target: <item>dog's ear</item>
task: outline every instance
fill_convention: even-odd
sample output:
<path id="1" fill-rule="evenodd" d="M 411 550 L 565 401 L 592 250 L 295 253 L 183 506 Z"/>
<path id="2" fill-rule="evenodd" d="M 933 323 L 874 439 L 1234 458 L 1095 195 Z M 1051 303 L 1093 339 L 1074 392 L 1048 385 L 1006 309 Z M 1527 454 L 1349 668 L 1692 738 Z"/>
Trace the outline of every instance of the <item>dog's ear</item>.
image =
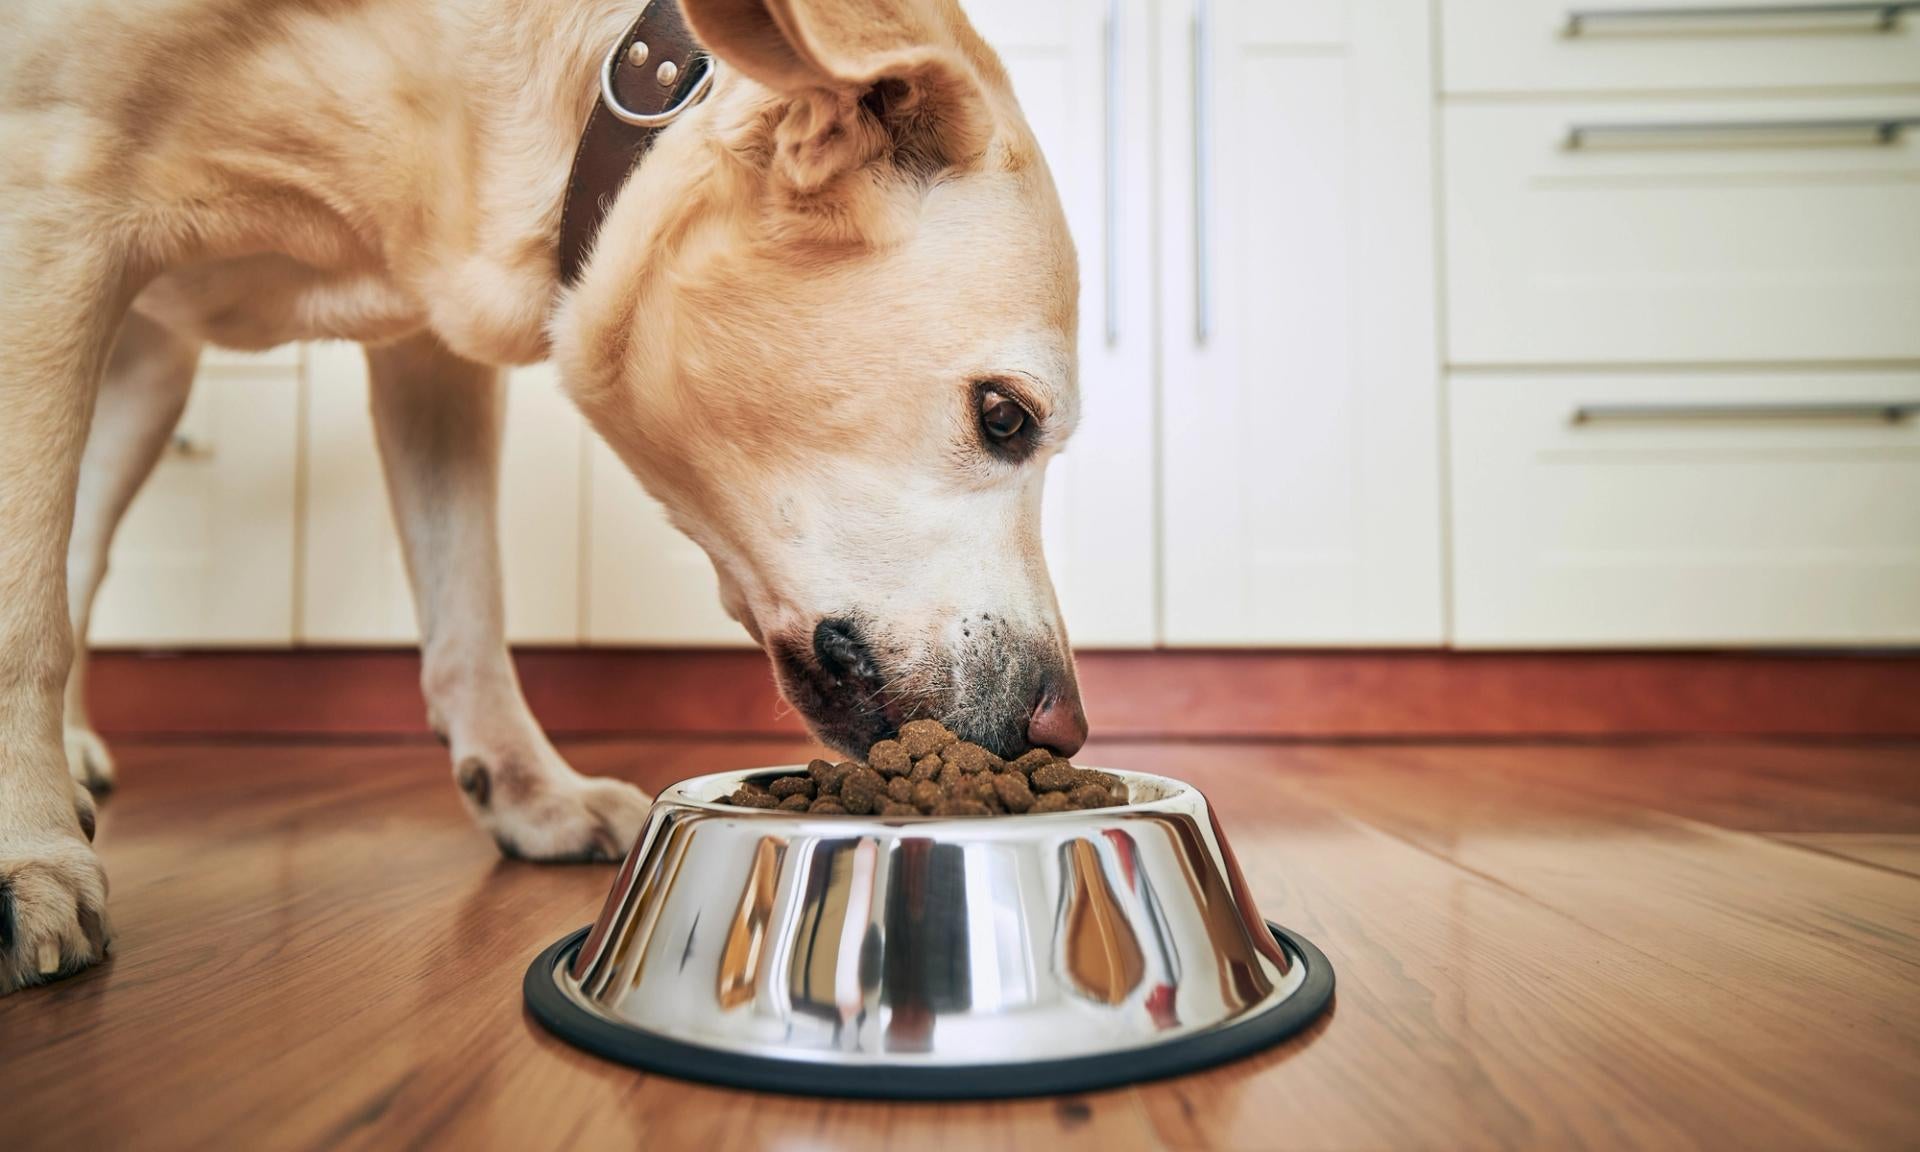
<path id="1" fill-rule="evenodd" d="M 992 128 L 982 82 L 960 41 L 964 19 L 950 0 L 681 0 L 694 33 L 724 62 L 792 99 L 777 132 L 777 158 L 798 192 L 817 190 L 838 176 L 884 156 L 907 169 L 926 171 L 963 166 L 984 150 Z"/>

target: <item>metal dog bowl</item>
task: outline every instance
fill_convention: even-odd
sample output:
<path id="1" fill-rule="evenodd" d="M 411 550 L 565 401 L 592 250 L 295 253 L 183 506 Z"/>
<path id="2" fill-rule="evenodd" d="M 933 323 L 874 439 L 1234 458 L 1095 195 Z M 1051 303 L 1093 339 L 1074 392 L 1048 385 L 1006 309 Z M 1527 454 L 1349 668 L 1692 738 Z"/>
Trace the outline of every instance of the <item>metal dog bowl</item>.
<path id="1" fill-rule="evenodd" d="M 1176 779 L 1122 771 L 1133 802 L 1111 809 L 977 819 L 820 817 L 718 804 L 743 780 L 798 768 L 722 773 L 681 782 L 660 795 L 596 922 L 548 947 L 528 970 L 523 986 L 530 1011 L 545 1027 L 577 1046 L 651 1071 L 745 1088 L 838 1096 L 920 1098 L 994 1097 L 1084 1090 L 1192 1071 L 1265 1048 L 1310 1023 L 1330 1002 L 1334 980 L 1328 960 L 1313 944 L 1259 917 L 1204 796 Z"/>

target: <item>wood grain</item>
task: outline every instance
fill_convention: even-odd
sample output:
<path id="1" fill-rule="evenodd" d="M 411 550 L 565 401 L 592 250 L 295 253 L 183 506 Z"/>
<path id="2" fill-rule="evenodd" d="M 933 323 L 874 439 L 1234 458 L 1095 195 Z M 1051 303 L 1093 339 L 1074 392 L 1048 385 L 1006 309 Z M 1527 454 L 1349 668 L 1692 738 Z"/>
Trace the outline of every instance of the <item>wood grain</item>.
<path id="1" fill-rule="evenodd" d="M 531 955 L 593 914 L 612 876 L 610 867 L 544 867 L 501 861 L 460 810 L 440 749 L 427 744 L 122 744 L 123 788 L 103 806 L 100 841 L 111 874 L 118 947 L 110 964 L 65 983 L 0 999 L 0 1144 L 10 1149 L 247 1147 L 853 1149 L 1062 1149 L 1912 1147 L 1920 1127 L 1920 879 L 1903 870 L 1920 844 L 1920 745 L 1638 742 L 1595 745 L 1332 745 L 1106 743 L 1084 759 L 1187 776 L 1214 800 L 1264 913 L 1319 942 L 1340 974 L 1334 1011 L 1307 1035 L 1264 1055 L 1193 1077 L 1072 1098 L 942 1105 L 894 1105 L 752 1095 L 637 1074 L 568 1049 L 524 1017 L 517 984 Z M 582 770 L 618 773 L 650 787 L 712 768 L 804 758 L 804 741 L 776 740 L 575 742 L 565 749 Z"/>
<path id="2" fill-rule="evenodd" d="M 1080 675 L 1094 733 L 1110 739 L 1591 737 L 1630 735 L 1920 737 L 1920 655 L 1779 653 L 1504 653 L 1263 651 L 1095 651 L 1079 655 Z M 425 735 L 425 711 L 417 689 L 419 661 L 411 651 L 310 649 L 297 651 L 103 652 L 92 661 L 92 714 L 108 735 L 187 736 Z M 800 736 L 801 721 L 778 697 L 765 658 L 751 650 L 533 649 L 516 657 L 528 699 L 550 732 L 579 735 Z"/>

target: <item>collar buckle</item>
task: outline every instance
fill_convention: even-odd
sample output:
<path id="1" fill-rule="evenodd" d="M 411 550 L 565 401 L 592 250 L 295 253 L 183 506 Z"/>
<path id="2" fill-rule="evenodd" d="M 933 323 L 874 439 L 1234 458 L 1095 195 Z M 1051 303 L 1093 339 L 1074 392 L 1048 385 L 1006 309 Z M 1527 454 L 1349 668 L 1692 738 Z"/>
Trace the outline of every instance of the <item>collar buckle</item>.
<path id="1" fill-rule="evenodd" d="M 718 62 L 709 54 L 694 58 L 700 72 L 686 87 L 685 94 L 673 104 L 657 113 L 642 113 L 634 111 L 623 104 L 615 91 L 614 79 L 623 54 L 623 39 L 615 43 L 606 56 L 600 75 L 600 101 L 609 113 L 625 124 L 645 129 L 657 129 L 670 124 L 689 108 L 702 101 L 710 93 L 718 68 Z M 663 70 L 671 64 L 662 64 Z M 667 82 L 673 82 L 670 74 Z"/>

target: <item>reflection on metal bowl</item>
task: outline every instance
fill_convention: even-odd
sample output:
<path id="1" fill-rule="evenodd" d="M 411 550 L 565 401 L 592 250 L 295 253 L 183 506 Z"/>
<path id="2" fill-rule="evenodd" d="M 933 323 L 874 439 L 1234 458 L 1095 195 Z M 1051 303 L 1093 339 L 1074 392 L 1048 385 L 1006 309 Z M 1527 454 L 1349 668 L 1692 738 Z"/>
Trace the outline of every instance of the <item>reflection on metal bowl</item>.
<path id="1" fill-rule="evenodd" d="M 739 808 L 717 803 L 744 779 L 794 768 L 705 775 L 661 794 L 596 923 L 548 948 L 527 973 L 525 992 L 533 1015 L 562 1038 L 605 1056 L 667 1074 L 759 1089 L 848 1096 L 955 1098 L 1074 1091 L 1191 1071 L 1268 1046 L 1313 1021 L 1332 998 L 1332 968 L 1314 945 L 1260 919 L 1205 798 L 1189 785 L 1164 777 L 1121 771 L 1131 803 L 1109 809 L 977 819 L 836 817 Z"/>

